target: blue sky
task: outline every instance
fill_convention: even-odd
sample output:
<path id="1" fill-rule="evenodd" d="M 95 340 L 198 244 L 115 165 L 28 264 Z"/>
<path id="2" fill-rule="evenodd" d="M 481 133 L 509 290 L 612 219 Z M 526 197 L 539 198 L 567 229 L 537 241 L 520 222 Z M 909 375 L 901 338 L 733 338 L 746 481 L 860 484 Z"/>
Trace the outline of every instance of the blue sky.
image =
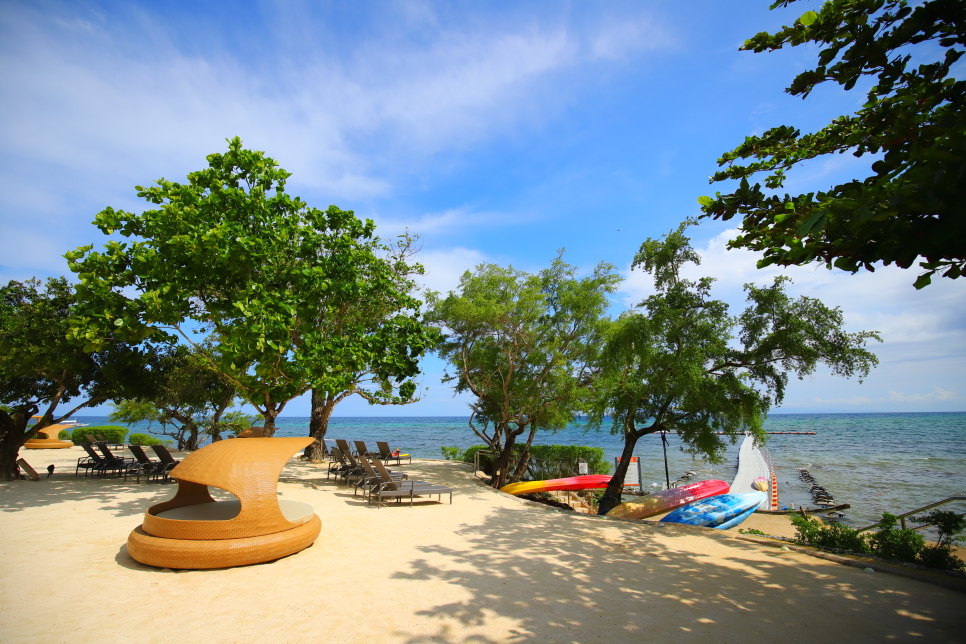
<path id="1" fill-rule="evenodd" d="M 386 238 L 408 228 L 422 239 L 426 287 L 445 291 L 456 286 L 460 273 L 485 260 L 536 272 L 566 246 L 568 261 L 588 270 L 602 259 L 616 264 L 628 278 L 613 304 L 617 314 L 649 293 L 645 276 L 630 271 L 630 261 L 644 239 L 661 235 L 698 211 L 696 197 L 729 187 L 707 184 L 718 157 L 750 135 L 782 123 L 812 130 L 865 102 L 862 93 L 822 87 L 804 101 L 782 93 L 796 73 L 813 65 L 817 50 L 809 46 L 765 55 L 737 51 L 743 40 L 760 31 L 778 29 L 819 3 L 801 1 L 788 10 L 767 11 L 768 2 L 366 2 L 344 3 L 254 2 L 6 2 L 0 15 L 0 281 L 67 274 L 63 252 L 104 238 L 89 222 L 104 206 L 143 211 L 133 187 L 162 177 L 180 181 L 235 134 L 249 147 L 265 151 L 293 174 L 288 189 L 316 207 L 336 205 L 373 219 Z M 943 280 L 919 293 L 910 286 L 916 274 L 891 267 L 855 276 L 815 266 L 784 271 L 796 281 L 791 290 L 843 308 L 849 328 L 881 331 L 886 343 L 873 347 L 883 363 L 863 384 L 819 373 L 791 386 L 781 412 L 953 411 L 966 409 L 966 280 Z M 717 276 L 716 294 L 740 311 L 743 282 L 769 282 L 777 270 L 757 271 L 753 253 L 723 250 L 735 223 L 704 222 L 691 232 L 704 260 L 697 274 Z M 344 401 L 336 415 L 464 415 L 466 406 L 438 381 L 443 365 L 431 357 L 424 362 L 425 399 L 404 408 L 373 408 L 360 401 Z M 847 155 L 819 160 L 790 173 L 788 192 L 822 189 L 866 172 L 873 159 Z M 307 400 L 295 400 L 284 415 L 308 415 Z"/>

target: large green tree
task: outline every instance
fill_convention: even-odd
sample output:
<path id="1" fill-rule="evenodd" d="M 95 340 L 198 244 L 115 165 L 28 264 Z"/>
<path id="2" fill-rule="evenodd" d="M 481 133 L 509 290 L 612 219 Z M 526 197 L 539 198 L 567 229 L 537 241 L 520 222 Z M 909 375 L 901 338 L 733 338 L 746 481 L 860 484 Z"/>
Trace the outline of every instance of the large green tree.
<path id="1" fill-rule="evenodd" d="M 419 400 L 416 379 L 419 358 L 439 342 L 437 329 L 415 322 L 422 302 L 413 296 L 418 288 L 413 276 L 424 274 L 423 266 L 411 260 L 417 251 L 415 238 L 406 232 L 393 243 L 379 244 L 379 260 L 360 267 L 364 280 L 384 287 L 371 289 L 369 297 L 354 302 L 320 318 L 319 323 L 325 331 L 334 336 L 344 335 L 347 330 L 375 338 L 381 336 L 390 340 L 373 343 L 364 360 L 346 364 L 331 364 L 327 368 L 339 371 L 342 377 L 338 387 L 327 388 L 320 386 L 313 387 L 311 394 L 311 412 L 309 432 L 315 441 L 305 449 L 305 457 L 313 462 L 323 458 L 323 443 L 331 416 L 337 405 L 350 396 L 357 395 L 372 405 L 407 405 Z M 397 332 L 386 334 L 386 328 L 395 328 Z"/>
<path id="2" fill-rule="evenodd" d="M 37 280 L 22 282 L 12 281 L 0 288 L 0 402 L 6 409 L 0 407 L 0 480 L 12 480 L 16 475 L 16 461 L 19 448 L 39 430 L 68 418 L 82 408 L 99 405 L 107 401 L 140 393 L 152 386 L 151 373 L 146 367 L 152 363 L 152 351 L 134 348 L 124 343 L 105 343 L 97 351 L 88 352 L 66 340 L 69 328 L 68 322 L 77 304 L 74 290 L 65 278 L 54 278 L 44 284 Z M 29 421 L 39 411 L 41 418 L 32 426 Z"/>
<path id="3" fill-rule="evenodd" d="M 208 168 L 190 174 L 185 184 L 160 179 L 150 188 L 137 187 L 138 195 L 159 208 L 136 214 L 107 208 L 96 215 L 95 224 L 104 234 L 118 233 L 131 241 L 108 241 L 102 253 L 88 245 L 65 255 L 78 278 L 82 307 L 71 323 L 70 337 L 92 351 L 116 338 L 132 342 L 179 337 L 191 344 L 217 372 L 223 375 L 264 418 L 267 435 L 274 434 L 275 419 L 290 400 L 314 388 L 328 392 L 345 390 L 353 385 L 353 374 L 370 367 L 386 379 L 404 379 L 418 371 L 416 359 L 427 339 L 416 313 L 402 311 L 373 331 L 361 319 L 345 320 L 340 313 L 362 302 L 384 298 L 383 290 L 394 288 L 393 280 L 380 278 L 379 240 L 373 237 L 375 225 L 333 205 L 323 212 L 284 192 L 288 173 L 262 152 L 244 149 L 239 138 L 230 139 L 227 153 L 208 155 Z M 211 336 L 217 340 L 217 351 L 207 349 L 202 340 Z"/>
<path id="4" fill-rule="evenodd" d="M 740 234 L 728 246 L 762 252 L 759 267 L 775 264 L 786 266 L 819 261 L 847 271 L 873 270 L 876 262 L 910 268 L 919 256 L 924 272 L 916 279 L 915 288 L 927 286 L 936 272 L 953 279 L 966 272 L 966 150 L 966 81 L 950 75 L 966 44 L 966 4 L 961 0 L 927 0 L 912 7 L 904 0 L 828 0 L 818 12 L 807 11 L 792 25 L 774 34 L 758 33 L 740 49 L 760 52 L 811 44 L 819 45 L 818 65 L 799 74 L 785 92 L 805 99 L 819 85 L 833 81 L 849 91 L 866 77 L 875 77 L 864 105 L 854 114 L 837 118 L 816 133 L 803 134 L 793 126 L 774 127 L 760 136 L 752 136 L 717 161 L 726 168 L 715 173 L 710 181 L 741 180 L 733 193 L 699 198 L 704 216 L 726 220 L 741 215 Z M 777 194 L 784 184 L 786 171 L 808 160 L 844 152 L 871 157 L 871 176 L 799 195 Z M 749 177 L 765 172 L 765 191 L 760 184 L 750 185 Z M 794 0 L 779 0 L 771 8 L 790 6 Z M 746 159 L 754 160 L 744 165 L 734 162 Z"/>
<path id="5" fill-rule="evenodd" d="M 455 391 L 473 396 L 469 426 L 490 448 L 500 453 L 493 483 L 494 488 L 519 479 L 527 469 L 529 450 L 538 429 L 562 429 L 586 408 L 596 355 L 608 320 L 605 316 L 609 296 L 620 281 L 613 266 L 601 263 L 589 277 L 577 278 L 574 268 L 558 257 L 549 268 L 535 275 L 487 263 L 463 274 L 458 290 L 444 297 L 431 293 L 427 318 L 447 334 L 438 351 L 454 372 L 447 380 L 455 381 Z M 515 445 L 526 434 L 522 450 L 515 456 Z"/>
<path id="6" fill-rule="evenodd" d="M 808 297 L 790 298 L 784 289 L 787 278 L 777 278 L 770 287 L 746 286 L 748 306 L 738 317 L 730 316 L 727 303 L 709 297 L 713 278 L 683 279 L 681 269 L 688 263 L 701 262 L 684 233 L 687 222 L 660 240 L 647 239 L 633 263 L 653 276 L 656 293 L 617 320 L 610 328 L 600 362 L 601 373 L 594 387 L 596 398 L 590 416 L 590 426 L 599 427 L 610 422 L 612 434 L 624 436 L 622 459 L 599 505 L 601 515 L 619 504 L 625 473 L 638 440 L 649 433 L 678 432 L 686 450 L 717 461 L 725 445 L 718 432 L 734 440 L 747 431 L 764 441 L 762 423 L 770 406 L 782 403 L 790 373 L 800 378 L 813 373 L 823 363 L 836 375 L 865 377 L 878 360 L 863 346 L 878 335 L 872 332 L 849 333 L 844 330 L 841 311 Z"/>

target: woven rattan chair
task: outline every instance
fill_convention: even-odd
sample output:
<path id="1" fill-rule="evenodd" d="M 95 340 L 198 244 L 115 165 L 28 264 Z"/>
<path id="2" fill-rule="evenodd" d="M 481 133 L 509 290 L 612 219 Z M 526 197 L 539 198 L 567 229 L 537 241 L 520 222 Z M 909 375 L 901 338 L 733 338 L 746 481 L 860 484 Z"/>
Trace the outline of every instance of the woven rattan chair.
<path id="1" fill-rule="evenodd" d="M 136 561 L 153 566 L 180 569 L 200 569 L 223 568 L 272 561 L 298 552 L 312 544 L 320 533 L 321 523 L 309 504 L 278 500 L 276 491 L 278 476 L 293 454 L 312 441 L 309 437 L 295 438 L 258 438 L 218 441 L 188 455 L 169 473 L 178 483 L 178 491 L 171 500 L 152 506 L 146 511 L 143 525 L 133 530 L 128 539 L 128 552 Z M 209 493 L 208 485 L 233 493 L 238 500 L 216 502 Z"/>
<path id="2" fill-rule="evenodd" d="M 26 449 L 65 449 L 74 447 L 73 442 L 69 440 L 63 441 L 58 438 L 60 431 L 68 429 L 69 425 L 53 424 L 42 429 L 32 438 L 27 440 L 23 446 Z"/>

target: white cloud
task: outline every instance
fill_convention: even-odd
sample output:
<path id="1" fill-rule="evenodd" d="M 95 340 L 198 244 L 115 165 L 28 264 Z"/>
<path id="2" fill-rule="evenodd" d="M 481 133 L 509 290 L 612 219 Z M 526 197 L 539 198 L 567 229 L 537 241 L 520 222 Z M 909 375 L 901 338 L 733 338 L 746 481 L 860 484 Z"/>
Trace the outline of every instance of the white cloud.
<path id="1" fill-rule="evenodd" d="M 479 264 L 494 261 L 476 249 L 458 247 L 444 250 L 424 250 L 418 253 L 414 259 L 423 265 L 427 272 L 418 280 L 424 290 L 436 291 L 445 294 L 459 286 L 460 277 L 468 270 L 472 270 Z"/>
<path id="2" fill-rule="evenodd" d="M 377 219 L 379 233 L 383 236 L 400 234 L 407 230 L 422 237 L 449 233 L 455 231 L 464 231 L 485 226 L 490 228 L 525 224 L 534 221 L 534 217 L 526 215 L 492 212 L 477 212 L 466 205 L 436 213 L 427 213 L 418 218 L 405 220 Z"/>
<path id="3" fill-rule="evenodd" d="M 845 398 L 812 398 L 813 402 L 825 405 L 868 406 L 881 406 L 888 403 L 915 404 L 926 402 L 949 401 L 960 401 L 964 399 L 953 391 L 949 391 L 934 385 L 933 391 L 925 393 L 915 393 L 908 395 L 902 392 L 890 390 L 887 396 L 872 398 L 864 396 L 853 396 Z"/>

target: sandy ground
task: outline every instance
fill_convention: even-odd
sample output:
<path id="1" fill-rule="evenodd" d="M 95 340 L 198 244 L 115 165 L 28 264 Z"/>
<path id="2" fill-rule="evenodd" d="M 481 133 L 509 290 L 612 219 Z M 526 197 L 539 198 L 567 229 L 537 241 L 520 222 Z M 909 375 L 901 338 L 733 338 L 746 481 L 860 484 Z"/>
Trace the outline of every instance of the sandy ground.
<path id="1" fill-rule="evenodd" d="M 36 469 L 58 464 L 53 479 L 0 483 L 0 642 L 27 642 L 273 642 L 581 642 L 882 642 L 887 641 L 962 642 L 966 626 L 964 594 L 910 579 L 858 569 L 734 539 L 734 534 L 662 524 L 610 521 L 536 507 L 476 485 L 464 466 L 442 462 L 419 462 L 401 468 L 413 476 L 457 487 L 452 505 L 430 502 L 414 507 L 368 508 L 348 490 L 325 480 L 325 466 L 291 462 L 278 485 L 282 497 L 312 503 L 324 526 L 314 547 L 273 563 L 216 571 L 168 572 L 140 565 L 128 556 L 124 542 L 149 504 L 172 496 L 174 486 L 74 477 L 72 464 L 80 449 L 23 453 Z"/>

